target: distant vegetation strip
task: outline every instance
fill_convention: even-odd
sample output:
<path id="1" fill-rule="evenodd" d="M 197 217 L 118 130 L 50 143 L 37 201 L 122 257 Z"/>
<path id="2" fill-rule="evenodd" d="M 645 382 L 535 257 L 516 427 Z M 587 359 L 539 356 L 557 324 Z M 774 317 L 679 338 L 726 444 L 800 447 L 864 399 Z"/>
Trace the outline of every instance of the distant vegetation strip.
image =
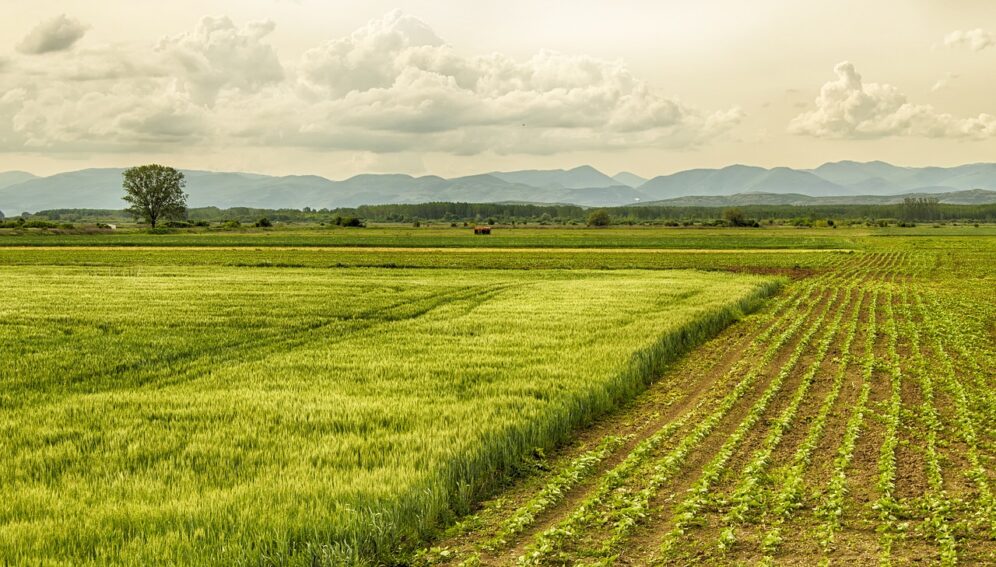
<path id="1" fill-rule="evenodd" d="M 404 268 L 524 270 L 533 269 L 690 269 L 785 273 L 793 271 L 822 269 L 838 261 L 845 252 L 774 249 L 763 251 L 752 249 L 743 250 L 607 249 L 549 249 L 397 248 L 389 250 L 381 248 L 259 248 L 247 246 L 223 249 L 215 247 L 103 247 L 93 248 L 63 247 L 0 247 L 0 266 L 35 265 L 107 267 L 162 266 L 273 268 Z"/>
<path id="2" fill-rule="evenodd" d="M 332 209 L 265 209 L 240 207 L 224 209 L 214 207 L 192 208 L 187 212 L 190 223 L 202 222 L 217 223 L 232 221 L 255 223 L 264 217 L 272 222 L 293 223 L 336 224 L 344 219 L 355 218 L 373 222 L 412 223 L 418 221 L 430 222 L 507 224 L 512 223 L 537 223 L 554 225 L 586 223 L 593 209 L 578 206 L 505 203 L 432 202 L 417 204 L 391 204 Z M 827 204 L 781 205 L 737 204 L 733 202 L 723 205 L 661 205 L 651 204 L 604 208 L 614 224 L 722 221 L 724 209 L 737 208 L 748 218 L 760 220 L 797 220 L 801 222 L 831 219 L 863 221 L 885 219 L 916 221 L 968 220 L 983 222 L 996 222 L 996 204 L 945 204 L 926 198 L 891 204 Z M 132 222 L 133 218 L 121 210 L 91 209 L 55 209 L 36 212 L 30 219 L 57 222 Z"/>
<path id="3" fill-rule="evenodd" d="M 377 227 L 365 229 L 324 229 L 311 227 L 299 229 L 231 231 L 221 230 L 181 230 L 164 233 L 152 233 L 134 229 L 85 233 L 50 231 L 29 231 L 0 234 L 0 246 L 128 246 L 293 247 L 321 248 L 338 247 L 391 248 L 605 248 L 742 249 L 850 249 L 857 246 L 854 232 L 817 230 L 767 230 L 746 239 L 745 230 L 705 229 L 667 231 L 635 227 L 614 229 L 582 228 L 559 230 L 534 227 L 496 230 L 489 236 L 475 236 L 472 231 L 443 228 Z"/>

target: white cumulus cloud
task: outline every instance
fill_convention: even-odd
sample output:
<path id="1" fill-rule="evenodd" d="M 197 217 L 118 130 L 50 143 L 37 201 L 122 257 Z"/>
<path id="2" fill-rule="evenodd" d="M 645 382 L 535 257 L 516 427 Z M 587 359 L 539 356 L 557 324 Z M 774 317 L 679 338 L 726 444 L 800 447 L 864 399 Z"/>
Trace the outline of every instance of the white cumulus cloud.
<path id="1" fill-rule="evenodd" d="M 0 110 L 0 142 L 6 148 L 54 151 L 128 151 L 179 145 L 225 147 L 301 147 L 381 153 L 437 151 L 455 154 L 502 153 L 552 153 L 637 147 L 689 148 L 709 142 L 739 124 L 744 114 L 736 107 L 709 112 L 688 104 L 635 76 L 623 62 L 547 51 L 520 60 L 502 54 L 470 55 L 460 53 L 417 18 L 394 11 L 341 38 L 330 40 L 284 62 L 267 40 L 274 29 L 272 21 L 240 25 L 227 18 L 204 17 L 191 31 L 163 38 L 155 45 L 74 50 L 53 54 L 42 67 L 23 57 L 13 62 L 8 73 L 0 73 L 0 93 L 17 88 Z"/>
<path id="2" fill-rule="evenodd" d="M 959 75 L 951 73 L 947 73 L 942 78 L 937 80 L 934 84 L 931 89 L 932 92 L 936 92 L 942 90 L 946 88 L 954 81 L 959 78 Z"/>
<path id="3" fill-rule="evenodd" d="M 864 82 L 852 63 L 842 62 L 835 66 L 836 79 L 824 84 L 815 102 L 816 108 L 795 117 L 789 125 L 789 132 L 823 138 L 879 138 L 891 136 L 916 136 L 942 138 L 984 139 L 996 136 L 996 116 L 985 114 L 967 118 L 960 118 L 936 110 L 931 105 L 911 103 L 899 89 L 890 85 Z"/>
<path id="4" fill-rule="evenodd" d="M 996 46 L 996 34 L 978 28 L 971 30 L 958 30 L 948 33 L 943 40 L 946 47 L 965 47 L 977 52 L 992 47 Z"/>
<path id="5" fill-rule="evenodd" d="M 27 99 L 13 119 L 14 130 L 22 138 L 24 148 L 51 151 L 102 151 L 127 152 L 178 144 L 195 144 L 203 140 L 209 130 L 204 110 L 190 101 L 183 93 L 173 90 L 165 83 L 150 81 L 139 83 L 119 83 L 106 90 L 78 91 L 78 97 L 64 97 L 51 92 L 45 92 Z"/>
<path id="6" fill-rule="evenodd" d="M 344 130 L 358 130 L 350 137 L 387 148 L 430 145 L 441 150 L 459 152 L 491 150 L 501 152 L 570 150 L 645 144 L 685 146 L 703 142 L 737 125 L 743 114 L 735 108 L 708 114 L 663 94 L 632 74 L 622 62 L 544 51 L 522 62 L 501 54 L 463 56 L 437 36 L 424 22 L 400 12 L 393 12 L 344 37 L 305 52 L 300 65 L 300 89 L 313 103 L 309 109 L 311 117 L 302 132 L 311 144 L 338 143 Z"/>
<path id="7" fill-rule="evenodd" d="M 21 53 L 34 55 L 68 50 L 87 33 L 88 26 L 75 19 L 69 18 L 64 14 L 40 23 L 30 32 L 23 39 L 16 47 Z"/>
<path id="8" fill-rule="evenodd" d="M 222 89 L 231 88 L 253 93 L 266 85 L 281 82 L 284 77 L 284 70 L 273 47 L 263 41 L 276 27 L 272 21 L 250 23 L 243 27 L 238 27 L 227 17 L 216 18 L 206 17 L 201 19 L 194 31 L 165 39 L 160 42 L 158 49 L 166 53 L 175 65 L 176 72 L 189 87 L 193 99 L 202 104 L 213 104 Z"/>

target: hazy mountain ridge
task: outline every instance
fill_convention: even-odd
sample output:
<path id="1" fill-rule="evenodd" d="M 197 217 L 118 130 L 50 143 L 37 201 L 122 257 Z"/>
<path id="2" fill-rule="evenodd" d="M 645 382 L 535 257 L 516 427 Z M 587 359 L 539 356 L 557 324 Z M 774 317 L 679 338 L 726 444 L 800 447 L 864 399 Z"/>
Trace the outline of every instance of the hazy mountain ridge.
<path id="1" fill-rule="evenodd" d="M 186 171 L 190 207 L 326 208 L 351 207 L 366 204 L 414 203 L 433 201 L 568 203 L 589 206 L 606 206 L 661 202 L 665 204 L 715 202 L 717 207 L 729 204 L 812 204 L 814 198 L 825 204 L 893 202 L 908 194 L 948 194 L 941 202 L 956 198 L 987 202 L 996 186 L 996 164 L 980 163 L 948 168 L 930 167 L 919 168 L 901 167 L 882 162 L 841 162 L 827 163 L 811 170 L 734 165 L 718 169 L 695 169 L 647 179 L 623 171 L 613 178 L 588 165 L 570 169 L 495 172 L 448 179 L 432 175 L 417 177 L 404 174 L 363 174 L 339 181 L 313 175 L 272 176 L 234 172 Z M 9 214 L 59 208 L 123 208 L 120 168 L 78 170 L 40 178 L 24 172 L 0 172 L 0 209 Z M 973 189 L 989 190 L 972 194 Z"/>
<path id="2" fill-rule="evenodd" d="M 568 170 L 559 169 L 555 170 L 527 170 L 507 172 L 493 172 L 488 174 L 507 182 L 540 188 L 561 189 L 586 189 L 596 187 L 607 187 L 621 184 L 617 181 L 589 165 L 585 165 Z"/>
<path id="3" fill-rule="evenodd" d="M 851 194 L 850 190 L 826 180 L 810 172 L 781 167 L 770 169 L 750 166 L 734 165 L 719 169 L 696 169 L 653 178 L 638 188 L 652 199 L 661 199 L 688 196 L 727 195 L 750 192 L 820 194 Z"/>
<path id="4" fill-rule="evenodd" d="M 725 196 L 690 196 L 642 203 L 638 206 L 676 206 L 721 207 L 763 205 L 788 205 L 803 206 L 826 205 L 885 205 L 902 203 L 906 198 L 936 197 L 942 204 L 979 205 L 996 203 L 996 191 L 977 189 L 972 190 L 937 193 L 926 192 L 884 196 L 873 195 L 831 196 L 815 197 L 801 194 L 751 193 L 743 193 Z"/>
<path id="5" fill-rule="evenodd" d="M 36 178 L 36 176 L 30 173 L 22 171 L 10 171 L 6 172 L 0 172 L 0 189 L 25 182 Z"/>

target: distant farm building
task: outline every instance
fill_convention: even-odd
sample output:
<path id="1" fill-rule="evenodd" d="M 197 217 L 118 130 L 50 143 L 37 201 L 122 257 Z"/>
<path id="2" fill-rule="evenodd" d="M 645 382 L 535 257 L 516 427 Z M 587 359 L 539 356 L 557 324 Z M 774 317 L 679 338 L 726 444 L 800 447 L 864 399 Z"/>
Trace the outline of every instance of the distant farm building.
<path id="1" fill-rule="evenodd" d="M 490 235 L 492 230 L 492 226 L 474 226 L 474 235 Z"/>

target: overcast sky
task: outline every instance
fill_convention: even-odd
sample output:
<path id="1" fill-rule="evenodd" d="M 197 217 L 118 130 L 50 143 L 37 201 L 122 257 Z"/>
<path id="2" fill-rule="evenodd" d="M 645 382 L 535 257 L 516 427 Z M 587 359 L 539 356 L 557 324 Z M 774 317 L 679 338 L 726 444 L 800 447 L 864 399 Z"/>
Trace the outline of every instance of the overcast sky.
<path id="1" fill-rule="evenodd" d="M 996 160 L 996 2 L 989 0 L 805 0 L 592 1 L 172 0 L 30 1 L 0 0 L 0 168 L 45 174 L 87 167 L 120 166 L 156 161 L 187 168 L 323 175 L 337 179 L 364 172 L 400 172 L 449 176 L 499 169 L 571 167 L 587 163 L 611 173 L 626 169 L 645 176 L 736 163 L 809 167 L 836 160 L 883 160 L 902 165 L 947 165 Z"/>

